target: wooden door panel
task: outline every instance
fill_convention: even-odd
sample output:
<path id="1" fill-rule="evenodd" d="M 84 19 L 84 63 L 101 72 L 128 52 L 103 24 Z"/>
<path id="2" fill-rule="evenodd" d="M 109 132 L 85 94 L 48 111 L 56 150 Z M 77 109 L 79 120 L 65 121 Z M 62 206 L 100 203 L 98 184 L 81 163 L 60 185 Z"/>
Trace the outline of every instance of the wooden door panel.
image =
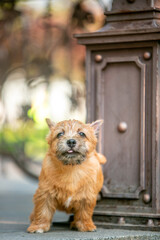
<path id="1" fill-rule="evenodd" d="M 140 61 L 138 57 L 125 57 L 105 57 L 97 69 L 98 93 L 98 102 L 100 116 L 105 119 L 102 135 L 102 152 L 108 157 L 108 164 L 104 168 L 104 178 L 105 176 L 104 186 L 102 192 L 104 197 L 138 199 L 141 191 L 145 189 L 145 174 L 144 170 L 145 166 L 144 158 L 145 148 L 144 144 L 145 122 L 145 64 Z M 123 132 L 118 131 L 119 124 L 124 121 L 127 126 L 127 130 Z"/>

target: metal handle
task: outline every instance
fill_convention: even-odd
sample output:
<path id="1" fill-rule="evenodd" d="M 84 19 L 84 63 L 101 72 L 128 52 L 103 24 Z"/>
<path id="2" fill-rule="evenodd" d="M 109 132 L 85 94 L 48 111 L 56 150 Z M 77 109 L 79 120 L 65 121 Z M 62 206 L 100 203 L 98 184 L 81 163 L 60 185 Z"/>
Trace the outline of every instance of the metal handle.
<path id="1" fill-rule="evenodd" d="M 126 132 L 128 127 L 126 122 L 120 122 L 118 125 L 118 130 L 121 134 L 122 133 Z"/>

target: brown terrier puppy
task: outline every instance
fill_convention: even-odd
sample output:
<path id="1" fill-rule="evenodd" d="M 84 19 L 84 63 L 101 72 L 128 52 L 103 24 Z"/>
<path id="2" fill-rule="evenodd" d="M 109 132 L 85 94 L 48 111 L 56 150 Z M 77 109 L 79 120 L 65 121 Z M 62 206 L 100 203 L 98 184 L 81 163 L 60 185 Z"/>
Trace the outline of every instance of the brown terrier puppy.
<path id="1" fill-rule="evenodd" d="M 71 224 L 71 228 L 75 228 L 81 231 L 95 231 L 96 227 L 92 220 L 93 211 L 96 204 L 97 195 L 101 189 L 103 184 L 103 176 L 100 163 L 105 163 L 106 159 L 104 156 L 96 152 L 96 146 L 97 140 L 96 135 L 103 121 L 99 120 L 90 124 L 84 124 L 79 121 L 75 120 L 64 121 L 54 124 L 48 119 L 46 119 L 48 125 L 50 129 L 50 132 L 47 138 L 49 149 L 43 162 L 42 169 L 39 179 L 39 186 L 34 196 L 34 208 L 30 217 L 31 223 L 27 231 L 31 233 L 36 232 L 41 233 L 49 230 L 53 215 L 56 209 L 64 211 L 68 213 L 74 213 L 74 220 Z"/>

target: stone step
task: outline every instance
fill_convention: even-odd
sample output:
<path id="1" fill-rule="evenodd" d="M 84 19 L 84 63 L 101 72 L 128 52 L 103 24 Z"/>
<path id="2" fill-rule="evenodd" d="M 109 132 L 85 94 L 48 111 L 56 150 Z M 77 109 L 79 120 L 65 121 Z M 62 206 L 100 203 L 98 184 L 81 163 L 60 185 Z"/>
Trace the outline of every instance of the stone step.
<path id="1" fill-rule="evenodd" d="M 0 223 L 0 240 L 42 240 L 95 240 L 159 240 L 160 238 L 160 233 L 158 232 L 136 231 L 123 230 L 113 229 L 104 229 L 98 228 L 96 232 L 90 232 L 84 233 L 76 231 L 72 231 L 66 226 L 59 226 L 51 227 L 50 231 L 46 233 L 38 234 L 30 234 L 26 232 L 27 225 L 25 224 L 16 223 L 14 224 Z"/>

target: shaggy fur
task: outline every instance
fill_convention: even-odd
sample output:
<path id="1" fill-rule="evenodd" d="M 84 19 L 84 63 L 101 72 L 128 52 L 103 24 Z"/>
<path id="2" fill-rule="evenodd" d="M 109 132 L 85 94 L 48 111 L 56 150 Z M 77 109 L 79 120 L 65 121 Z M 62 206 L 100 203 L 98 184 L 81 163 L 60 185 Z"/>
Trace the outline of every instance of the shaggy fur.
<path id="1" fill-rule="evenodd" d="M 74 213 L 74 220 L 71 224 L 71 228 L 75 228 L 81 231 L 95 231 L 96 227 L 92 220 L 93 211 L 96 204 L 97 195 L 102 188 L 103 180 L 103 176 L 101 166 L 100 164 L 106 163 L 106 158 L 102 155 L 96 152 L 96 146 L 97 140 L 96 136 L 103 121 L 99 120 L 91 124 L 84 124 L 76 120 L 63 121 L 57 124 L 53 124 L 48 118 L 47 123 L 50 129 L 50 132 L 47 138 L 49 149 L 43 162 L 42 169 L 39 179 L 39 186 L 34 196 L 34 208 L 30 218 L 31 224 L 27 230 L 30 233 L 36 232 L 41 233 L 49 230 L 53 215 L 56 209 L 64 211 L 68 213 Z"/>

